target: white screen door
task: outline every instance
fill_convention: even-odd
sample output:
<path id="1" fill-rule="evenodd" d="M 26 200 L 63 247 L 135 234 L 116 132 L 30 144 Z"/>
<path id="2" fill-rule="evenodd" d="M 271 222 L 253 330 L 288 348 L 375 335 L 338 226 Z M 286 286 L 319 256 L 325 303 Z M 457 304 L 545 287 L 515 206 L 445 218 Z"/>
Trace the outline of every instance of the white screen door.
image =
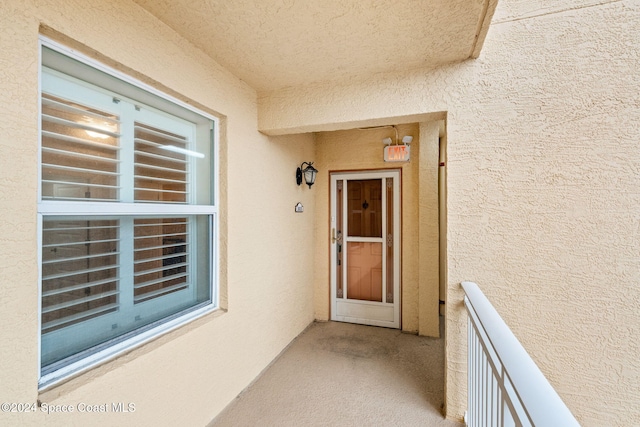
<path id="1" fill-rule="evenodd" d="M 331 174 L 331 320 L 395 328 L 400 328 L 400 172 L 396 170 Z"/>

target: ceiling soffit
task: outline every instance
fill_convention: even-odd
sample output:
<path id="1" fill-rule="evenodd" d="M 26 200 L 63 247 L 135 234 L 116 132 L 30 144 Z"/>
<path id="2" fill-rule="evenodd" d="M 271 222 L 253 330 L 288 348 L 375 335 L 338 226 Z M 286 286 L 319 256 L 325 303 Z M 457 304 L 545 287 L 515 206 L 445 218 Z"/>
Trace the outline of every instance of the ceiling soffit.
<path id="1" fill-rule="evenodd" d="M 350 79 L 377 73 L 420 68 L 428 68 L 477 56 L 478 46 L 476 39 L 486 33 L 488 0 L 233 0 L 133 0 L 258 91 L 269 91 L 286 87 L 307 85 L 313 82 Z"/>

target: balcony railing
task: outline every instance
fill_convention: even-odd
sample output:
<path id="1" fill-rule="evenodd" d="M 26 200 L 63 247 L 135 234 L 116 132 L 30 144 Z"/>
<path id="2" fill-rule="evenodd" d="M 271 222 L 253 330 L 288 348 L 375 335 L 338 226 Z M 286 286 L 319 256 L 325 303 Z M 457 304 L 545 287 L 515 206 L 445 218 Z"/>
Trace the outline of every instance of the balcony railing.
<path id="1" fill-rule="evenodd" d="M 507 427 L 512 426 L 553 427 L 557 426 L 568 427 L 580 426 L 578 422 L 520 343 L 476 284 L 472 282 L 463 282 L 462 286 L 466 295 L 464 300 L 468 313 L 468 411 L 465 415 L 465 421 L 468 427 Z"/>

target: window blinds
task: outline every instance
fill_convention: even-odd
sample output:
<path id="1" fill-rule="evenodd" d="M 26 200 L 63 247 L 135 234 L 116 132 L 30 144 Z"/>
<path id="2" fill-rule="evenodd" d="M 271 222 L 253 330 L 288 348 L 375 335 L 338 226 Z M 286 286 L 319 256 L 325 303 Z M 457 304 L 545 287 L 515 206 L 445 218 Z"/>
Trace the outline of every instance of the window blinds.
<path id="1" fill-rule="evenodd" d="M 43 225 L 43 290 L 42 331 L 46 333 L 118 310 L 124 298 L 137 304 L 188 288 L 190 253 L 188 217 L 136 218 L 132 220 L 44 220 Z M 189 201 L 189 137 L 138 122 L 133 122 L 133 145 L 121 147 L 127 136 L 119 133 L 122 126 L 119 116 L 47 93 L 42 93 L 42 194 L 44 200 L 79 201 L 122 201 L 121 188 L 133 188 L 134 202 L 185 204 Z M 120 272 L 129 261 L 132 265 L 133 277 L 120 277 Z M 133 257 L 120 258 L 120 246 L 133 248 Z M 124 172 L 132 169 L 133 175 Z M 123 288 L 131 291 L 122 294 Z"/>
<path id="2" fill-rule="evenodd" d="M 119 135 L 120 122 L 117 116 L 44 93 L 42 99 L 42 199 L 109 201 L 117 200 L 119 196 Z"/>
<path id="3" fill-rule="evenodd" d="M 119 290 L 119 220 L 44 220 L 43 225 L 42 268 L 42 329 L 45 333 L 104 314 L 115 311 L 117 307 Z"/>
<path id="4" fill-rule="evenodd" d="M 187 173 L 188 163 L 186 154 L 188 141 L 185 137 L 168 132 L 139 123 L 135 123 L 135 181 L 134 185 L 136 201 L 169 203 L 187 203 L 188 187 Z"/>

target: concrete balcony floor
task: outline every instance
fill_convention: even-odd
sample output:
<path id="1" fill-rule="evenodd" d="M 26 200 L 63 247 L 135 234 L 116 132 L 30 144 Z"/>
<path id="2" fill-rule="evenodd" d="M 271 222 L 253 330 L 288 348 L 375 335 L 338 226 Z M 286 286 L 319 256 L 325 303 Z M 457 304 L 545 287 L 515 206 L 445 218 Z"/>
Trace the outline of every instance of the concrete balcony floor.
<path id="1" fill-rule="evenodd" d="M 289 346 L 271 366 L 211 423 L 211 427 L 270 426 L 433 426 L 459 427 L 463 425 L 443 418 L 441 410 L 444 399 L 444 340 L 417 336 L 390 329 L 335 322 L 312 324 Z"/>

